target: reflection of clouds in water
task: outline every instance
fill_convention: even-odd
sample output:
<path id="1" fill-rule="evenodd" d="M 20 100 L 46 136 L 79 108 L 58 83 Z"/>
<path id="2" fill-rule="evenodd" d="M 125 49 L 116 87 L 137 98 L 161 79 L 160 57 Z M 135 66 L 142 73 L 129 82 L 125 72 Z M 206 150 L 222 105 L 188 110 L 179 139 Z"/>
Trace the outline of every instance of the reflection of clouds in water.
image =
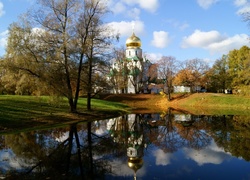
<path id="1" fill-rule="evenodd" d="M 111 162 L 112 166 L 112 175 L 117 176 L 115 175 L 120 176 L 134 176 L 134 171 L 128 167 L 127 162 L 128 161 L 123 161 L 116 159 Z M 136 173 L 137 177 L 141 177 L 145 175 L 145 169 L 143 165 L 142 168 L 138 170 L 137 171 Z"/>
<path id="2" fill-rule="evenodd" d="M 60 137 L 56 137 L 55 140 L 59 142 L 63 142 L 67 139 L 69 138 L 69 132 L 64 132 L 66 133 L 62 133 Z"/>
<path id="3" fill-rule="evenodd" d="M 33 163 L 32 159 L 26 159 L 20 158 L 14 154 L 12 150 L 8 149 L 3 149 L 5 150 L 0 151 L 0 171 L 10 171 L 12 169 L 17 169 L 15 170 L 21 169 L 25 167 L 29 167 L 29 165 L 33 164 Z"/>
<path id="4" fill-rule="evenodd" d="M 165 153 L 163 150 L 159 149 L 157 151 L 156 149 L 153 153 L 153 154 L 156 158 L 156 165 L 167 165 L 171 163 L 170 160 L 172 158 L 172 154 L 168 153 Z"/>
<path id="5" fill-rule="evenodd" d="M 70 134 L 68 130 L 67 132 L 61 133 L 60 136 L 55 135 L 51 135 L 55 137 L 54 141 L 55 140 L 57 142 L 61 143 L 67 140 L 68 138 L 69 140 L 69 134 Z M 81 130 L 77 132 L 79 139 L 80 144 L 84 144 L 85 142 L 86 137 L 87 139 L 87 132 L 83 130 Z M 73 133 L 73 147 L 75 151 L 77 148 L 75 140 L 75 136 Z M 48 144 L 46 145 L 50 146 L 49 143 L 50 143 L 53 141 L 50 139 L 49 139 L 46 141 Z"/>
<path id="6" fill-rule="evenodd" d="M 97 129 L 96 129 L 94 133 L 98 135 L 105 135 L 107 133 L 106 128 L 99 128 Z"/>
<path id="7" fill-rule="evenodd" d="M 209 163 L 214 164 L 221 164 L 222 162 L 231 158 L 231 156 L 230 154 L 225 152 L 222 148 L 220 148 L 216 145 L 214 141 L 212 141 L 212 142 L 209 146 L 204 149 L 200 150 L 196 150 L 189 148 L 183 148 L 183 152 L 185 153 L 187 159 L 191 159 L 198 163 L 199 166 Z"/>
<path id="8" fill-rule="evenodd" d="M 94 129 L 93 128 L 92 132 L 98 135 L 103 135 L 107 134 L 107 121 L 106 120 L 104 121 L 96 121 L 93 123 Z"/>
<path id="9" fill-rule="evenodd" d="M 117 119 L 118 121 L 118 118 L 115 118 L 107 120 L 107 130 L 111 130 L 113 127 L 116 121 Z"/>

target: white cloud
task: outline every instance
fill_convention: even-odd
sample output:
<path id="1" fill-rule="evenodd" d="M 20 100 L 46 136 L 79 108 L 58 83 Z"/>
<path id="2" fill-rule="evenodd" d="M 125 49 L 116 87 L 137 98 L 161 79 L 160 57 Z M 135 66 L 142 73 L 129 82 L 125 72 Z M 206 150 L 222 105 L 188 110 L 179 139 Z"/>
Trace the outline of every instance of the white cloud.
<path id="1" fill-rule="evenodd" d="M 0 34 L 0 47 L 6 47 L 7 43 L 8 30 L 5 31 L 1 33 Z"/>
<path id="2" fill-rule="evenodd" d="M 153 154 L 156 158 L 156 165 L 163 165 L 165 166 L 171 163 L 170 161 L 172 156 L 172 154 L 166 153 L 162 150 L 160 149 L 156 150 L 153 152 Z"/>
<path id="3" fill-rule="evenodd" d="M 204 9 L 207 9 L 214 4 L 220 0 L 197 0 L 197 2 L 199 5 L 200 6 Z"/>
<path id="4" fill-rule="evenodd" d="M 246 0 L 235 0 L 234 3 L 236 6 L 241 6 L 246 5 L 248 1 Z"/>
<path id="5" fill-rule="evenodd" d="M 142 6 L 142 8 L 151 12 L 155 12 L 159 6 L 159 4 L 158 0 L 147 0 L 146 4 L 145 1 L 146 0 L 139 0 L 139 4 L 141 8 Z"/>
<path id="6" fill-rule="evenodd" d="M 153 34 L 153 39 L 151 43 L 154 46 L 160 48 L 164 48 L 169 44 L 170 40 L 169 35 L 168 37 L 168 32 L 162 31 L 154 31 Z"/>
<path id="7" fill-rule="evenodd" d="M 231 37 L 225 36 L 226 35 L 222 35 L 217 31 L 215 31 L 203 32 L 199 30 L 195 30 L 195 32 L 189 36 L 183 38 L 183 40 L 181 46 L 183 48 L 188 48 L 192 47 L 201 48 L 208 50 L 212 54 L 216 54 L 214 53 L 221 54 L 227 54 L 230 50 L 237 49 L 238 49 L 245 45 L 249 45 L 249 40 L 248 35 L 244 34 L 238 34 Z"/>
<path id="8" fill-rule="evenodd" d="M 133 28 L 132 26 L 133 22 L 135 24 L 135 28 L 134 31 L 136 35 L 139 35 L 143 33 L 144 31 L 144 23 L 141 21 L 122 21 L 120 22 L 112 22 L 107 24 L 110 26 L 115 30 L 113 31 L 120 33 L 121 37 L 127 37 L 131 35 L 132 33 Z"/>
<path id="9" fill-rule="evenodd" d="M 239 15 L 242 15 L 248 13 L 250 13 L 250 5 L 249 4 L 245 6 L 244 6 L 237 11 L 238 16 Z"/>
<path id="10" fill-rule="evenodd" d="M 248 0 L 235 0 L 234 3 L 236 7 L 239 7 L 239 10 L 237 12 L 238 15 L 242 15 L 246 13 L 250 13 L 250 2 L 249 4 Z"/>
<path id="11" fill-rule="evenodd" d="M 135 8 L 136 8 L 137 14 L 139 9 L 140 8 L 141 8 L 152 13 L 156 11 L 159 6 L 159 0 L 147 0 L 146 4 L 145 1 L 146 0 L 123 0 L 119 1 L 117 0 L 112 0 L 114 1 L 109 1 L 109 6 L 110 6 L 112 11 L 116 14 L 120 13 L 124 13 L 131 12 L 131 7 L 133 7 L 132 12 L 133 12 Z M 136 6 L 136 4 L 139 8 L 138 8 L 134 6 Z"/>
<path id="12" fill-rule="evenodd" d="M 0 17 L 5 14 L 4 7 L 3 3 L 1 1 L 0 3 Z"/>
<path id="13" fill-rule="evenodd" d="M 140 14 L 140 9 L 136 8 L 134 8 L 129 11 L 127 13 L 130 18 L 137 20 L 139 20 Z"/>
<path id="14" fill-rule="evenodd" d="M 182 46 L 183 48 L 192 47 L 205 47 L 214 42 L 218 42 L 225 39 L 218 31 L 215 31 L 203 32 L 199 30 L 195 30 L 194 33 L 189 36 L 183 38 Z"/>
<path id="15" fill-rule="evenodd" d="M 250 44 L 248 35 L 244 34 L 237 34 L 237 35 L 230 37 L 224 40 L 219 42 L 211 43 L 207 48 L 212 54 L 217 53 L 224 54 L 228 54 L 229 51 L 235 49 L 239 49 L 243 46 L 245 45 L 249 46 L 249 44 Z"/>
<path id="16" fill-rule="evenodd" d="M 146 54 L 146 58 L 152 62 L 153 63 L 155 63 L 164 55 L 160 53 L 144 53 Z"/>
<path id="17" fill-rule="evenodd" d="M 231 156 L 229 153 L 225 153 L 223 149 L 218 147 L 213 141 L 210 146 L 209 146 L 205 149 L 200 150 L 196 150 L 189 148 L 183 148 L 183 150 L 185 154 L 187 159 L 191 159 L 195 161 L 199 166 L 210 163 L 213 164 L 221 164 L 223 161 L 228 160 L 232 157 Z"/>
<path id="18" fill-rule="evenodd" d="M 112 11 L 116 14 L 118 14 L 122 13 L 126 11 L 126 6 L 121 2 L 117 2 L 117 3 L 113 5 Z"/>

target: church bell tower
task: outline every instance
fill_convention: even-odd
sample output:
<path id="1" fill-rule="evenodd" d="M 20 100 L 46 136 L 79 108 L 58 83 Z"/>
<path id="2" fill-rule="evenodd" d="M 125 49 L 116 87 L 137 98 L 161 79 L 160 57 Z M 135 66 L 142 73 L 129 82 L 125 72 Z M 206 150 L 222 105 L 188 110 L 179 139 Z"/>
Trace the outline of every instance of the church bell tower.
<path id="1" fill-rule="evenodd" d="M 128 82 L 127 93 L 137 93 L 136 91 L 140 90 L 139 89 L 139 85 L 140 77 L 139 77 L 142 70 L 142 66 L 143 60 L 142 55 L 141 42 L 140 38 L 136 36 L 134 32 L 133 32 L 131 36 L 126 40 L 126 50 L 127 68 L 128 68 L 130 72 L 128 76 Z"/>

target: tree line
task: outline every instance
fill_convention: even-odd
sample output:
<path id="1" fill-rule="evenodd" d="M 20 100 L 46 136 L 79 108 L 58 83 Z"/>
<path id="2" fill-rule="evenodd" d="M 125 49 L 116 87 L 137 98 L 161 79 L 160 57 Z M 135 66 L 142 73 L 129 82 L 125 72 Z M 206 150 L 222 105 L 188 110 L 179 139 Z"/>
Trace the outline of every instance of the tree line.
<path id="1" fill-rule="evenodd" d="M 206 61 L 197 58 L 184 61 L 181 62 L 170 56 L 164 56 L 157 62 L 159 74 L 165 80 L 167 87 L 180 86 L 190 86 L 192 91 L 196 91 L 195 87 L 199 86 L 205 89 L 210 92 L 223 92 L 227 89 L 231 89 L 236 93 L 240 93 L 244 95 L 249 95 L 250 93 L 249 87 L 250 83 L 250 48 L 246 46 L 243 46 L 239 49 L 230 50 L 228 54 L 224 54 L 221 58 L 217 59 L 211 67 L 209 65 Z"/>

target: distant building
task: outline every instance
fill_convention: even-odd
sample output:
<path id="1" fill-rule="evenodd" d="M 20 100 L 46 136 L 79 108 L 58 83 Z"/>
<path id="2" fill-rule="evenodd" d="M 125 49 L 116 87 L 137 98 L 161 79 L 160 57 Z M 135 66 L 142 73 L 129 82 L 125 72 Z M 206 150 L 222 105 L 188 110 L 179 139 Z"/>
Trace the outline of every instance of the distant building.
<path id="1" fill-rule="evenodd" d="M 162 84 L 158 84 L 150 83 L 148 86 L 148 91 L 152 94 L 157 94 L 161 92 L 166 92 L 166 85 Z"/>
<path id="2" fill-rule="evenodd" d="M 174 86 L 174 93 L 185 92 L 190 93 L 191 92 L 191 88 L 188 86 Z"/>
<path id="3" fill-rule="evenodd" d="M 176 86 L 172 87 L 174 88 L 174 93 L 183 93 L 198 92 L 206 92 L 206 89 L 205 89 L 200 86 L 193 86 L 192 88 L 189 86 Z"/>

